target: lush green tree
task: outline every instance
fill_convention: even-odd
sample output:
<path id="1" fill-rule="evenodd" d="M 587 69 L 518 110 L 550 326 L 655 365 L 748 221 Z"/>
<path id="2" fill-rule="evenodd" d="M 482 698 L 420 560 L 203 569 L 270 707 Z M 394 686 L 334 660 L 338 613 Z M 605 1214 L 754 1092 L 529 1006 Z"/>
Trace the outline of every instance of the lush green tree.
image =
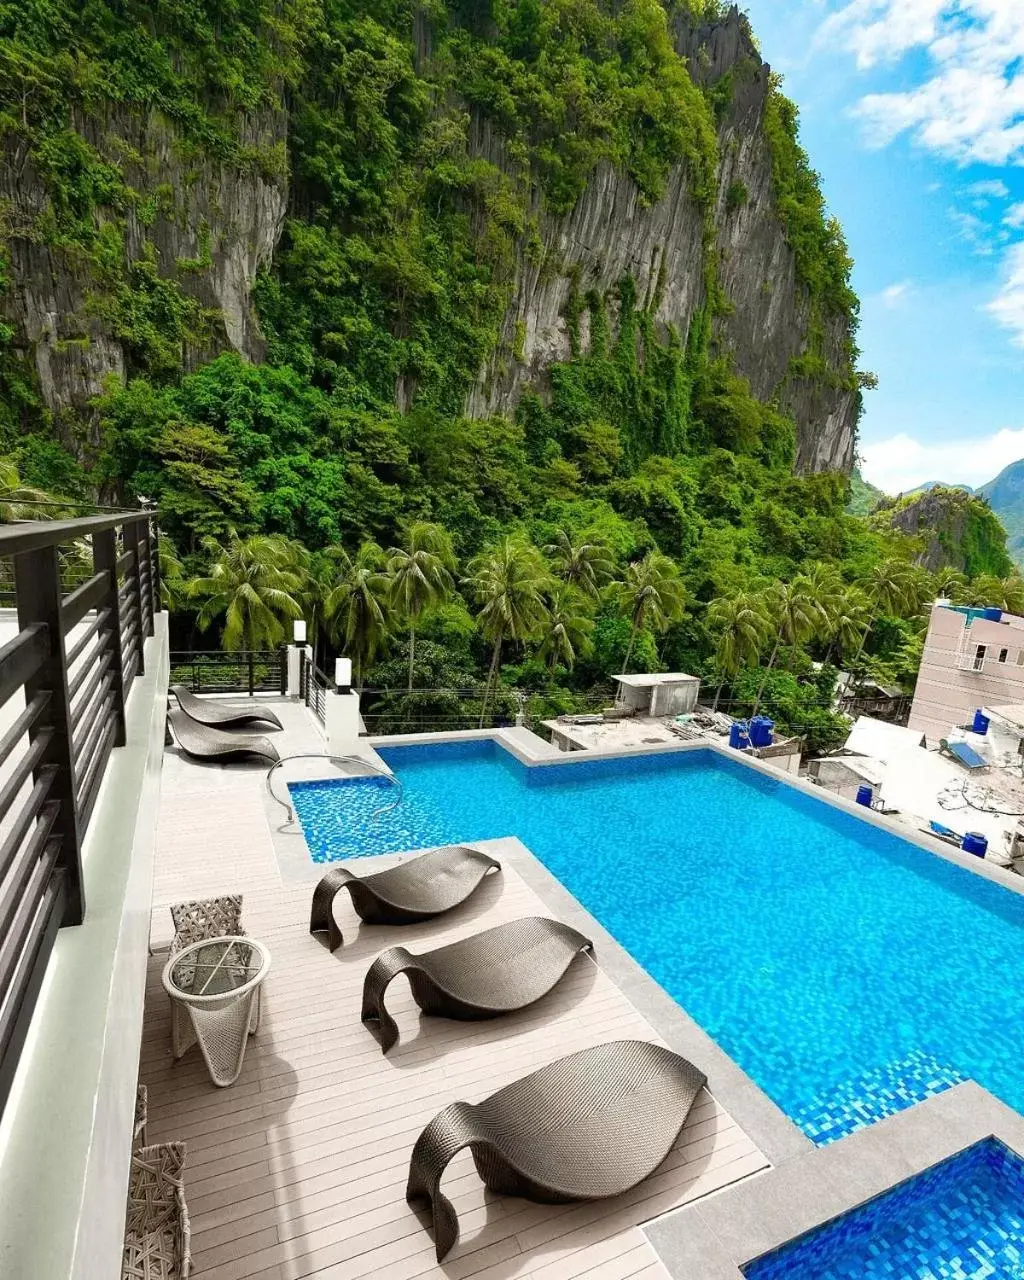
<path id="1" fill-rule="evenodd" d="M 368 541 L 362 543 L 353 558 L 342 552 L 336 555 L 337 572 L 334 584 L 325 599 L 323 608 L 325 623 L 334 642 L 342 645 L 353 661 L 356 688 L 361 688 L 364 669 L 384 647 L 391 631 L 393 587 L 387 572 L 387 557 L 378 544 Z"/>
<path id="2" fill-rule="evenodd" d="M 1004 578 L 999 578 L 992 575 L 983 575 L 975 579 L 970 585 L 969 596 L 970 602 L 978 607 L 993 606 L 1015 614 L 1024 614 L 1024 580 L 1016 573 Z"/>
<path id="3" fill-rule="evenodd" d="M 707 608 L 706 621 L 708 628 L 717 636 L 715 663 L 720 676 L 712 708 L 716 711 L 726 679 L 734 676 L 744 667 L 756 663 L 769 640 L 771 623 L 763 596 L 750 592 L 744 592 L 737 595 L 713 600 Z"/>
<path id="4" fill-rule="evenodd" d="M 303 585 L 296 547 L 280 535 L 253 535 L 243 538 L 232 536 L 224 546 L 210 539 L 204 546 L 212 561 L 208 574 L 191 580 L 188 589 L 188 597 L 199 602 L 197 622 L 201 630 L 206 630 L 218 619 L 223 619 L 222 647 L 230 651 L 276 648 L 285 638 L 285 622 L 301 616 L 300 598 Z"/>
<path id="5" fill-rule="evenodd" d="M 18 520 L 34 520 L 51 518 L 60 512 L 55 505 L 59 501 L 44 490 L 26 484 L 22 481 L 16 461 L 10 457 L 0 457 L 0 523 L 8 523 Z"/>
<path id="6" fill-rule="evenodd" d="M 845 653 L 860 646 L 870 619 L 870 608 L 868 598 L 859 587 L 852 585 L 844 588 L 834 600 L 828 621 L 829 656 L 835 655 L 841 663 Z"/>
<path id="7" fill-rule="evenodd" d="M 905 561 L 890 557 L 872 565 L 865 576 L 858 583 L 869 603 L 868 619 L 854 663 L 859 661 L 864 651 L 868 638 L 880 617 L 884 614 L 899 616 L 919 610 L 927 590 L 927 581 L 912 565 Z"/>
<path id="8" fill-rule="evenodd" d="M 611 581 L 614 573 L 614 562 L 608 548 L 598 541 L 574 541 L 564 529 L 558 529 L 553 542 L 544 547 L 544 552 L 554 564 L 557 576 L 568 585 L 576 588 L 584 594 L 596 598 L 604 585 Z"/>
<path id="9" fill-rule="evenodd" d="M 464 584 L 479 607 L 478 624 L 482 634 L 493 648 L 480 715 L 480 728 L 484 725 L 489 699 L 500 670 L 503 643 L 507 640 L 523 642 L 536 638 L 544 625 L 547 612 L 545 597 L 550 585 L 550 575 L 539 551 L 534 545 L 511 535 L 473 560 Z"/>
<path id="10" fill-rule="evenodd" d="M 594 621 L 587 611 L 587 600 L 579 590 L 570 585 L 559 583 L 551 588 L 546 599 L 546 614 L 541 624 L 542 628 L 537 652 L 552 674 L 560 665 L 570 672 L 574 667 L 578 656 L 588 648 L 590 635 L 594 627 Z"/>
<path id="11" fill-rule="evenodd" d="M 791 582 L 777 581 L 764 592 L 764 605 L 774 636 L 773 648 L 753 705 L 752 715 L 757 716 L 765 686 L 773 669 L 782 645 L 799 646 L 814 637 L 825 633 L 828 625 L 826 613 L 815 591 L 815 585 L 807 575 L 799 575 Z"/>
<path id="12" fill-rule="evenodd" d="M 189 583 L 184 564 L 178 555 L 174 544 L 166 534 L 160 534 L 158 544 L 158 553 L 160 584 L 160 598 L 162 606 L 170 612 L 176 612 L 187 604 L 189 597 Z"/>
<path id="13" fill-rule="evenodd" d="M 685 603 L 685 593 L 678 566 L 670 559 L 658 551 L 649 551 L 642 559 L 629 565 L 624 580 L 616 589 L 619 602 L 631 625 L 630 638 L 623 665 L 623 671 L 628 673 L 637 633 L 646 628 L 660 633 L 682 616 Z"/>
<path id="14" fill-rule="evenodd" d="M 407 623 L 409 638 L 408 692 L 412 692 L 413 682 L 417 623 L 427 608 L 444 602 L 454 590 L 455 561 L 450 538 L 445 530 L 436 524 L 421 521 L 409 526 L 403 546 L 391 548 L 386 569 L 391 581 L 392 603 Z"/>

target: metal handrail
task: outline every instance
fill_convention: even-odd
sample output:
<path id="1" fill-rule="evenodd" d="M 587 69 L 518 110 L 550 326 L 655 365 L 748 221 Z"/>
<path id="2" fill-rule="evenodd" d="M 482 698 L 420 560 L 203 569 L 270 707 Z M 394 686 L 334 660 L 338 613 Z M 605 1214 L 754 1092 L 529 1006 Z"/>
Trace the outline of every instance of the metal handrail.
<path id="1" fill-rule="evenodd" d="M 336 765 L 355 764 L 368 769 L 376 775 L 384 778 L 398 790 L 393 803 L 382 806 L 370 814 L 370 819 L 375 820 L 385 813 L 391 812 L 401 803 L 403 796 L 403 783 L 392 772 L 361 756 L 349 755 L 337 755 L 315 752 L 302 752 L 288 755 L 273 763 L 268 770 L 266 777 L 266 785 L 269 796 L 286 811 L 286 821 L 278 830 L 283 831 L 296 824 L 296 814 L 293 806 L 274 792 L 272 784 L 272 778 L 276 771 L 289 761 L 301 759 L 312 759 L 325 760 Z"/>

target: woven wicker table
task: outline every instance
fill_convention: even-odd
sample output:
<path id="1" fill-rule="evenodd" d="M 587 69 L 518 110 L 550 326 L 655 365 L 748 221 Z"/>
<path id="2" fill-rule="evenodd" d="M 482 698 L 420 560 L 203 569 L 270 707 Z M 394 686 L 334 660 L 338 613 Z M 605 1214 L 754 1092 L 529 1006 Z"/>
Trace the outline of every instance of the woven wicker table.
<path id="1" fill-rule="evenodd" d="M 186 946 L 170 959 L 163 972 L 163 983 L 173 1003 L 188 1016 L 172 1019 L 173 1056 L 178 1059 L 194 1044 L 198 1044 L 214 1084 L 222 1088 L 232 1084 L 240 1074 L 254 1013 L 254 1001 L 269 969 L 271 955 L 262 944 L 246 935 L 203 940 Z"/>

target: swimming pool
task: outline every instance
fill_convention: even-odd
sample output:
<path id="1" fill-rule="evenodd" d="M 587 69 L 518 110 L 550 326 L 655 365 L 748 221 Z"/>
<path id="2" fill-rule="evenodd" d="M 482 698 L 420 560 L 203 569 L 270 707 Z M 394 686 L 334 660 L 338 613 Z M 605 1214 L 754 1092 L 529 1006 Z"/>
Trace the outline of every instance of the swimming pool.
<path id="1" fill-rule="evenodd" d="M 931 1168 L 881 1196 L 743 1268 L 747 1280 L 894 1280 L 898 1277 L 935 1280 L 1024 1280 L 1024 1160 L 996 1139 L 988 1138 Z"/>
<path id="2" fill-rule="evenodd" d="M 688 752 L 527 768 L 493 741 L 383 748 L 380 753 L 403 783 L 403 798 L 393 810 L 390 785 L 380 780 L 297 784 L 291 790 L 313 859 L 324 861 L 453 842 L 516 835 L 814 1142 L 826 1143 L 970 1077 L 1024 1113 L 1024 898 L 797 790 L 710 751 Z"/>

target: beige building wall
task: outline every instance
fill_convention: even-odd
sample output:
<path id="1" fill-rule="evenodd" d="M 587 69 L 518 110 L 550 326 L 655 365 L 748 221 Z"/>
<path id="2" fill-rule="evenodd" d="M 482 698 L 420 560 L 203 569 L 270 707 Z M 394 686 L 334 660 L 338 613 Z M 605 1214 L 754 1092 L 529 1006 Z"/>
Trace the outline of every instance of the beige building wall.
<path id="1" fill-rule="evenodd" d="M 969 725 L 977 708 L 1024 701 L 1024 619 L 1007 613 L 999 623 L 979 618 L 969 622 L 966 614 L 948 606 L 933 605 L 909 722 L 910 728 L 923 731 L 932 744 L 947 736 L 955 726 Z"/>

